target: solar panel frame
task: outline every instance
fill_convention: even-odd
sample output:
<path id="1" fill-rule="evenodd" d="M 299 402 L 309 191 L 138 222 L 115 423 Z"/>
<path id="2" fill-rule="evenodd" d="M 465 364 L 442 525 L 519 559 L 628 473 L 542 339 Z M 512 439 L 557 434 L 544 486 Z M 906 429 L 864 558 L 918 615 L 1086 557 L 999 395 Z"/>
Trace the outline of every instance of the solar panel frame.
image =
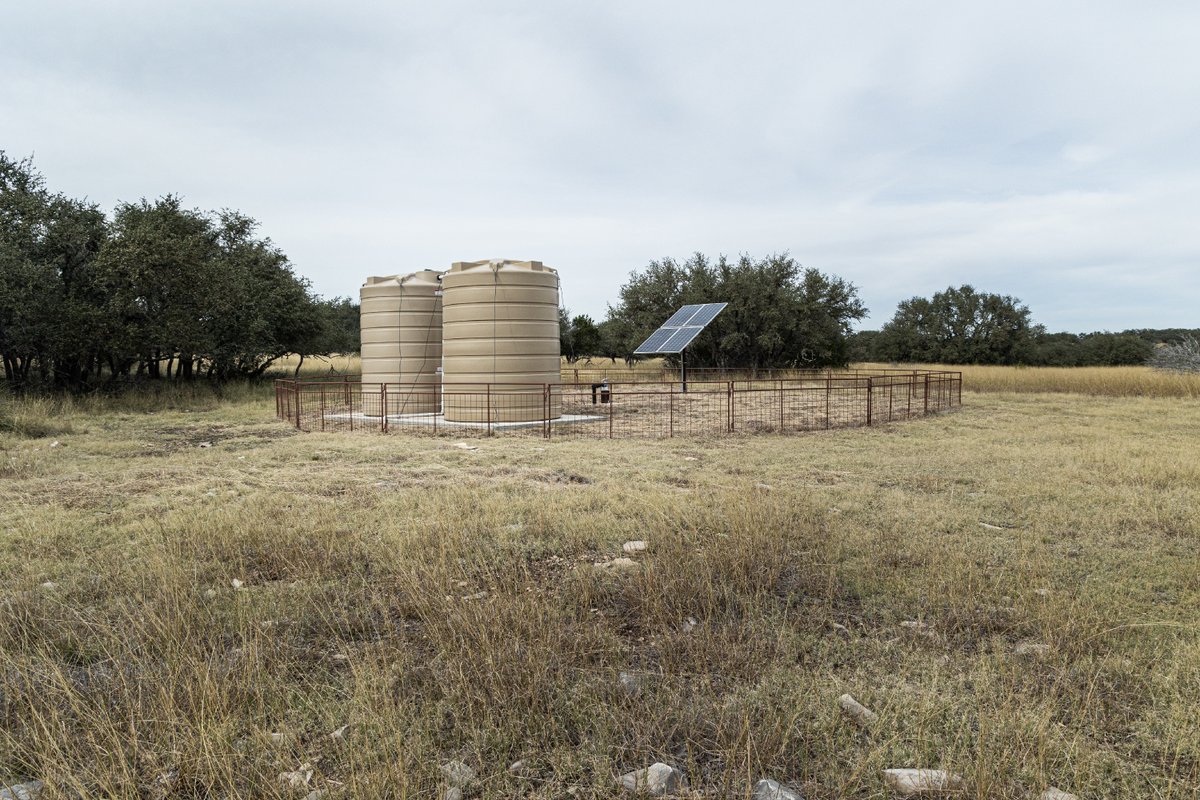
<path id="1" fill-rule="evenodd" d="M 711 303 L 686 305 L 673 314 L 666 322 L 635 349 L 634 354 L 676 354 L 682 352 L 727 305 L 727 303 Z"/>

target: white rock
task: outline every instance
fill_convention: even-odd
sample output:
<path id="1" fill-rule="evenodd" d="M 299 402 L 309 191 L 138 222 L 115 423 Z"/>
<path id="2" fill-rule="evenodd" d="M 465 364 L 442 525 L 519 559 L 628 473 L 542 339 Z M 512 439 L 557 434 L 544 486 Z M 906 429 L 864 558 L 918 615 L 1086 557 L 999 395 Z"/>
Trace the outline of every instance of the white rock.
<path id="1" fill-rule="evenodd" d="M 58 588 L 58 583 L 51 581 L 47 581 L 41 584 L 40 583 L 41 588 L 48 590 L 52 590 Z"/>
<path id="2" fill-rule="evenodd" d="M 442 800 L 463 800 L 464 796 L 463 790 L 458 787 L 450 787 L 442 794 Z"/>
<path id="3" fill-rule="evenodd" d="M 627 557 L 619 557 L 605 562 L 595 562 L 594 566 L 599 569 L 614 571 L 625 570 L 638 567 L 638 563 L 632 559 Z"/>
<path id="4" fill-rule="evenodd" d="M 470 784 L 475 779 L 476 775 L 475 771 L 468 765 L 464 762 L 459 760 L 455 760 L 444 763 L 440 767 L 440 771 L 452 787 L 463 787 Z"/>
<path id="5" fill-rule="evenodd" d="M 282 744 L 284 742 L 285 736 L 282 732 L 273 732 L 269 734 L 269 739 L 271 744 L 276 745 Z"/>
<path id="6" fill-rule="evenodd" d="M 529 771 L 529 765 L 525 759 L 521 759 L 510 764 L 507 770 L 509 774 L 518 777 L 524 777 Z"/>
<path id="7" fill-rule="evenodd" d="M 838 703 L 844 713 L 857 724 L 862 727 L 866 727 L 877 721 L 878 715 L 866 708 L 857 701 L 849 694 L 843 694 L 838 698 Z"/>
<path id="8" fill-rule="evenodd" d="M 340 727 L 329 734 L 330 737 L 336 741 L 344 741 L 346 733 L 350 727 L 348 724 Z"/>
<path id="9" fill-rule="evenodd" d="M 318 789 L 308 793 L 303 800 L 322 800 L 328 795 L 328 791 L 323 789 Z"/>
<path id="10" fill-rule="evenodd" d="M 59 447 L 62 444 L 57 440 L 52 442 L 49 446 L 51 449 Z"/>
<path id="11" fill-rule="evenodd" d="M 1044 792 L 1039 795 L 1039 800 L 1080 800 L 1077 796 L 1052 786 L 1047 788 Z"/>
<path id="12" fill-rule="evenodd" d="M 930 794 L 963 788 L 964 782 L 961 776 L 941 770 L 919 769 L 885 769 L 884 774 L 885 782 L 890 789 L 906 797 L 919 794 Z"/>
<path id="13" fill-rule="evenodd" d="M 1026 656 L 1039 658 L 1048 655 L 1051 650 L 1049 645 L 1042 643 L 1026 641 L 1017 644 L 1014 649 L 1014 653 L 1019 656 Z"/>
<path id="14" fill-rule="evenodd" d="M 211 600 L 217 597 L 218 593 L 215 588 L 208 588 L 204 593 L 204 597 Z"/>
<path id="15" fill-rule="evenodd" d="M 212 442 L 208 441 L 201 442 L 196 446 L 203 449 L 212 448 Z"/>
<path id="16" fill-rule="evenodd" d="M 309 763 L 303 763 L 297 770 L 288 772 L 283 772 L 279 774 L 279 780 L 285 787 L 296 790 L 307 788 L 307 786 L 312 777 L 313 771 Z"/>
<path id="17" fill-rule="evenodd" d="M 633 771 L 619 777 L 617 782 L 622 787 L 633 792 L 642 792 L 654 796 L 666 796 L 676 792 L 683 786 L 683 776 L 681 772 L 668 764 L 657 762 L 649 767 Z"/>
<path id="18" fill-rule="evenodd" d="M 235 589 L 242 589 L 245 585 L 244 581 L 234 577 L 231 581 L 231 586 Z"/>
<path id="19" fill-rule="evenodd" d="M 801 794 L 771 779 L 761 779 L 754 785 L 750 800 L 805 800 Z"/>
<path id="20" fill-rule="evenodd" d="M 831 622 L 830 627 L 837 633 L 845 637 L 851 637 L 851 630 L 845 625 L 835 622 Z"/>
<path id="21" fill-rule="evenodd" d="M 639 672 L 621 671 L 618 674 L 618 682 L 622 689 L 632 695 L 638 694 L 645 689 L 649 677 L 644 673 Z"/>
<path id="22" fill-rule="evenodd" d="M 686 634 L 694 630 L 699 624 L 695 618 L 688 616 L 683 622 L 681 626 L 681 631 Z"/>
<path id="23" fill-rule="evenodd" d="M 643 540 L 632 540 L 624 543 L 622 547 L 623 552 L 629 555 L 645 551 L 649 548 L 647 542 Z"/>
<path id="24" fill-rule="evenodd" d="M 761 483 L 756 483 L 754 488 L 760 491 L 764 491 L 769 492 L 773 490 L 772 486 L 768 484 L 759 482 Z"/>
<path id="25" fill-rule="evenodd" d="M 465 442 L 459 442 L 452 445 L 455 448 L 463 450 L 471 451 L 478 450 L 478 446 L 472 445 Z"/>
<path id="26" fill-rule="evenodd" d="M 1044 588 L 1038 588 L 1034 590 L 1034 594 L 1044 598 L 1050 596 L 1052 590 L 1042 587 Z"/>
<path id="27" fill-rule="evenodd" d="M 0 784 L 0 800 L 36 800 L 42 793 L 44 786 L 43 782 L 37 780 L 18 784 Z"/>

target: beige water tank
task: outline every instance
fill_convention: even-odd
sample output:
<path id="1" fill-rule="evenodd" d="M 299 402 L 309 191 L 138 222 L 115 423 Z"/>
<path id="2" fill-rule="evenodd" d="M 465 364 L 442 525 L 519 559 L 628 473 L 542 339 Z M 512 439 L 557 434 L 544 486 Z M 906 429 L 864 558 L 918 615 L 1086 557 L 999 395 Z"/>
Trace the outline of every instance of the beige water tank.
<path id="1" fill-rule="evenodd" d="M 445 419 L 450 422 L 528 422 L 561 416 L 559 317 L 559 278 L 556 271 L 536 261 L 491 260 L 455 263 L 443 277 L 442 334 L 444 361 L 443 379 Z M 546 398 L 545 385 L 553 386 Z"/>
<path id="2" fill-rule="evenodd" d="M 442 359 L 442 301 L 438 271 L 425 270 L 406 275 L 368 278 L 361 289 L 361 353 L 364 414 L 379 415 L 385 410 L 380 388 L 386 385 L 386 411 L 388 415 L 439 412 L 441 399 L 439 367 Z"/>

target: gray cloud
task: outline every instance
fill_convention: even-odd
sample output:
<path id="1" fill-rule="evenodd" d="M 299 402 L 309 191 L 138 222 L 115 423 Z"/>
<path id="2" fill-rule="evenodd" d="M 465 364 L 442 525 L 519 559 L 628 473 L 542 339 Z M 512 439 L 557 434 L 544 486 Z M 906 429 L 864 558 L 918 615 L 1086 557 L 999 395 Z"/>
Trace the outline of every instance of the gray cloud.
<path id="1" fill-rule="evenodd" d="M 1200 56 L 1193 45 L 1200 9 L 1191 3 L 876 3 L 600 4 L 448 2 L 439 4 L 135 3 L 46 2 L 8 10 L 0 55 L 0 146 L 17 155 L 32 153 L 54 187 L 103 204 L 176 191 L 201 208 L 236 207 L 256 217 L 323 294 L 354 294 L 363 276 L 497 256 L 541 259 L 561 269 L 571 309 L 600 316 L 629 271 L 663 255 L 789 251 L 803 262 L 857 282 L 879 325 L 901 299 L 963 282 L 1021 297 L 1050 328 L 1086 329 L 1199 324 L 1200 172 L 1194 140 L 1200 127 Z"/>

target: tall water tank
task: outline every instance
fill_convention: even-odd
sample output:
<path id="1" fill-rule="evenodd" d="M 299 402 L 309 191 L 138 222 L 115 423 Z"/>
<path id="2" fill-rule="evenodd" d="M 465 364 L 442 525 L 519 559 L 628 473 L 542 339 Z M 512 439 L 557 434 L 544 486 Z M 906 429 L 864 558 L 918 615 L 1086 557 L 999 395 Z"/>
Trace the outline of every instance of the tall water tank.
<path id="1" fill-rule="evenodd" d="M 361 348 L 364 414 L 379 415 L 386 409 L 387 414 L 437 413 L 440 409 L 440 376 L 438 372 L 442 358 L 442 301 L 438 271 L 425 270 L 402 276 L 372 277 L 367 279 L 360 292 Z M 386 384 L 386 399 L 381 394 Z"/>
<path id="2" fill-rule="evenodd" d="M 493 260 L 455 263 L 443 277 L 444 418 L 449 422 L 529 422 L 561 416 L 559 317 L 559 278 L 557 272 L 536 261 Z"/>

